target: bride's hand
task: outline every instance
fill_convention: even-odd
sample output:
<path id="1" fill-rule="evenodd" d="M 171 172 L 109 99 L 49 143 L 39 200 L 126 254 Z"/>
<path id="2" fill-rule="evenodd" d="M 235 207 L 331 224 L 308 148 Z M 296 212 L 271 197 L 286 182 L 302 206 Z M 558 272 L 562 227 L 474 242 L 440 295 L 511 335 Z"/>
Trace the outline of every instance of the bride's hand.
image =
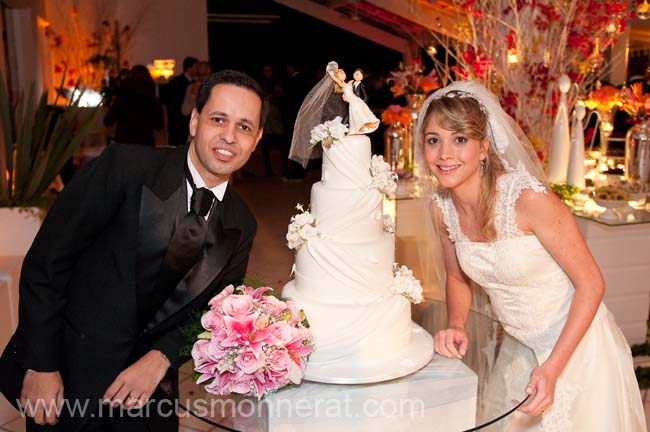
<path id="1" fill-rule="evenodd" d="M 520 408 L 520 411 L 532 416 L 536 416 L 541 414 L 553 404 L 556 385 L 558 374 L 553 370 L 543 364 L 535 368 L 531 373 L 530 381 L 526 387 L 526 393 L 533 396 L 532 400 Z"/>
<path id="2" fill-rule="evenodd" d="M 434 337 L 434 348 L 437 353 L 446 357 L 451 358 L 455 357 L 460 359 L 466 354 L 469 339 L 466 331 L 463 328 L 453 327 L 437 332 Z"/>

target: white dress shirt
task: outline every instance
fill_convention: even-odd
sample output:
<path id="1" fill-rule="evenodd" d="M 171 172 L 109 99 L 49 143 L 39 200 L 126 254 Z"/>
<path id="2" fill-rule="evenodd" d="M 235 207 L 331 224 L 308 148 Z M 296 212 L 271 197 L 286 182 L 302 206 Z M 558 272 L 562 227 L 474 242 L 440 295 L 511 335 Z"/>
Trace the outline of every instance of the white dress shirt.
<path id="1" fill-rule="evenodd" d="M 190 156 L 188 151 L 187 159 L 188 167 L 195 185 L 197 189 L 207 187 L 204 181 L 195 167 L 191 160 Z M 212 188 L 209 188 L 213 193 L 218 201 L 222 201 L 224 197 L 228 184 L 228 182 L 226 181 Z M 193 191 L 192 186 L 189 181 L 186 181 L 187 189 L 187 194 L 188 212 L 190 208 L 191 198 Z M 209 218 L 210 212 L 205 216 L 206 221 Z"/>

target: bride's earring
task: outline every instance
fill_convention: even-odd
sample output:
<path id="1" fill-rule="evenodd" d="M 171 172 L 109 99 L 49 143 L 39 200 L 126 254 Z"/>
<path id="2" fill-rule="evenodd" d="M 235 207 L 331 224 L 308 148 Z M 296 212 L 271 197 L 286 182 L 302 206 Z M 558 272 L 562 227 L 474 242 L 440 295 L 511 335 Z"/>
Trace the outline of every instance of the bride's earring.
<path id="1" fill-rule="evenodd" d="M 480 174 L 482 177 L 485 173 L 487 168 L 487 163 L 485 159 L 481 159 L 480 162 Z"/>

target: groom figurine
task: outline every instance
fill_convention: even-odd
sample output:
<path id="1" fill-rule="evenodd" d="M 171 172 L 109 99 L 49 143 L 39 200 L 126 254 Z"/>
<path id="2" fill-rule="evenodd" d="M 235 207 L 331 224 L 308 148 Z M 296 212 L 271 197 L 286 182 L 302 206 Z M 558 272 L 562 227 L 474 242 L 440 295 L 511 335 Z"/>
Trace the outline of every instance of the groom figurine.
<path id="1" fill-rule="evenodd" d="M 362 81 L 364 78 L 364 73 L 362 69 L 358 68 L 353 71 L 353 78 L 354 82 L 352 83 L 352 87 L 354 94 L 364 101 L 366 103 L 368 103 L 368 96 L 364 85 Z"/>
<path id="2" fill-rule="evenodd" d="M 53 205 L 25 259 L 20 280 L 19 326 L 0 359 L 0 390 L 13 405 L 21 405 L 27 416 L 27 431 L 178 431 L 178 419 L 174 410 L 178 395 L 177 374 L 184 337 L 180 329 L 194 310 L 206 309 L 209 299 L 229 284 L 239 284 L 244 277 L 256 228 L 255 218 L 228 181 L 232 174 L 246 163 L 261 137 L 266 105 L 261 87 L 246 74 L 224 70 L 211 76 L 201 87 L 189 124 L 191 139 L 189 146 L 161 149 L 116 144 L 108 147 L 99 157 L 83 166 Z M 77 402 L 81 410 L 71 411 Z M 63 408 L 58 415 L 52 408 Z"/>

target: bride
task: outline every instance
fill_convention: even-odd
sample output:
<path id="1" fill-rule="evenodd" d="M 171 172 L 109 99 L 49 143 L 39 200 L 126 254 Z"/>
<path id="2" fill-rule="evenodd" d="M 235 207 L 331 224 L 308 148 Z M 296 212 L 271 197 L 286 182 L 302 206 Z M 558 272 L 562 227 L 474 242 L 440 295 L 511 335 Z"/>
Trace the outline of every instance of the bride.
<path id="1" fill-rule="evenodd" d="M 487 291 L 494 312 L 506 331 L 534 351 L 537 364 L 516 372 L 529 378 L 526 386 L 508 389 L 509 396 L 530 395 L 528 402 L 519 410 L 525 414 L 507 418 L 502 430 L 551 431 L 646 431 L 646 423 L 629 347 L 611 314 L 602 302 L 605 286 L 601 273 L 566 206 L 547 189 L 543 172 L 530 144 L 518 125 L 506 114 L 493 94 L 477 82 L 459 81 L 435 92 L 424 103 L 418 120 L 418 164 L 426 165 L 437 181 L 437 191 L 430 209 L 441 233 L 442 252 L 446 274 L 447 328 L 435 334 L 435 351 L 443 356 L 462 358 L 467 351 L 468 337 L 465 326 L 471 303 L 470 279 Z"/>

